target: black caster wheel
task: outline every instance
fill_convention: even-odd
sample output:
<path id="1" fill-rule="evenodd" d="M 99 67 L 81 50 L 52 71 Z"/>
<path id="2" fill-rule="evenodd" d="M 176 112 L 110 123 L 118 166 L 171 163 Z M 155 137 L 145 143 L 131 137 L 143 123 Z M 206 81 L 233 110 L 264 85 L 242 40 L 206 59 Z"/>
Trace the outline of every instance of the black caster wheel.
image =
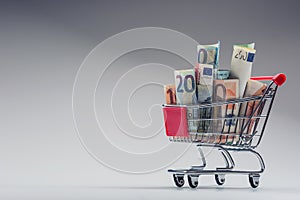
<path id="1" fill-rule="evenodd" d="M 187 176 L 188 178 L 188 182 L 190 187 L 192 188 L 196 188 L 198 185 L 198 176 L 193 176 L 189 175 Z"/>
<path id="2" fill-rule="evenodd" d="M 215 174 L 215 180 L 218 185 L 223 185 L 225 181 L 225 175 L 223 174 Z"/>
<path id="3" fill-rule="evenodd" d="M 249 174 L 249 182 L 252 188 L 257 188 L 259 184 L 259 180 L 260 176 L 259 174 Z"/>
<path id="4" fill-rule="evenodd" d="M 173 176 L 174 182 L 177 187 L 182 187 L 184 184 L 184 176 L 182 175 L 173 174 Z"/>

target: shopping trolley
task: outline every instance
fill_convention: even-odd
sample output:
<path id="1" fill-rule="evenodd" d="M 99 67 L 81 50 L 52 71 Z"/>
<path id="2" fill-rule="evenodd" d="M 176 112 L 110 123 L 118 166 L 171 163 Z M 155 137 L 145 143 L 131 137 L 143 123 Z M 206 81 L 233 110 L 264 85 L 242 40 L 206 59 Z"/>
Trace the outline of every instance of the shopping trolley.
<path id="1" fill-rule="evenodd" d="M 260 143 L 264 132 L 278 87 L 282 85 L 286 80 L 285 74 L 278 74 L 274 76 L 252 77 L 251 80 L 261 80 L 270 81 L 263 93 L 263 95 L 223 101 L 223 102 L 214 101 L 213 103 L 192 105 L 176 105 L 164 104 L 163 107 L 166 134 L 172 142 L 182 142 L 195 143 L 201 158 L 202 164 L 198 166 L 192 166 L 186 169 L 169 169 L 168 172 L 172 173 L 176 187 L 182 187 L 184 184 L 184 176 L 187 175 L 188 183 L 191 188 L 196 188 L 198 184 L 199 175 L 214 175 L 217 185 L 224 185 L 226 174 L 243 174 L 248 175 L 250 185 L 254 188 L 258 187 L 259 183 L 260 175 L 265 169 L 265 165 L 262 157 L 258 152 L 254 150 Z M 260 170 L 235 170 L 235 161 L 230 153 L 236 151 L 254 154 L 258 160 L 260 165 Z M 225 167 L 218 167 L 215 169 L 205 169 L 206 165 L 206 159 L 202 147 L 209 147 L 216 148 L 221 154 L 224 159 Z M 222 109 L 226 111 L 224 116 L 219 114 Z"/>

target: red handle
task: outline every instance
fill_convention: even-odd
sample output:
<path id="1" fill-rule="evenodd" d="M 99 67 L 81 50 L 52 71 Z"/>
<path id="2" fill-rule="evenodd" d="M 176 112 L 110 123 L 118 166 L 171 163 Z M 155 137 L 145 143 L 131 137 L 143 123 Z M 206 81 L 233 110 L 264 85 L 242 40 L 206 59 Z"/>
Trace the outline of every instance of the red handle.
<path id="1" fill-rule="evenodd" d="M 254 80 L 271 80 L 276 84 L 279 86 L 283 85 L 285 83 L 286 79 L 286 75 L 282 73 L 280 73 L 274 76 L 264 76 L 252 77 L 249 79 Z"/>

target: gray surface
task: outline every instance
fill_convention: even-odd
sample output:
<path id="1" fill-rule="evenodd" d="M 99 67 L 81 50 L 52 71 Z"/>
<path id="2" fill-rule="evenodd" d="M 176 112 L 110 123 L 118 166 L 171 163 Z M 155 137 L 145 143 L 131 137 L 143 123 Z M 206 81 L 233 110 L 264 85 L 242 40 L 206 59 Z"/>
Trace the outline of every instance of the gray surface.
<path id="1" fill-rule="evenodd" d="M 175 199 L 197 199 L 201 198 L 212 199 L 222 199 L 226 200 L 235 199 L 258 199 L 262 199 L 271 198 L 275 200 L 279 200 L 283 198 L 288 199 L 300 199 L 295 188 L 286 188 L 282 187 L 276 188 L 265 188 L 258 190 L 253 190 L 246 187 L 235 187 L 217 188 L 211 185 L 210 186 L 200 187 L 195 190 L 188 188 L 178 189 L 169 186 L 149 187 L 142 187 L 138 186 L 134 187 L 106 187 L 92 186 L 70 187 L 55 187 L 51 186 L 43 187 L 28 187 L 6 188 L 0 192 L 3 199 L 29 199 L 33 200 L 38 199 L 113 199 L 164 199 L 170 198 Z"/>
<path id="2" fill-rule="evenodd" d="M 97 198 L 159 199 L 165 197 L 196 199 L 200 197 L 239 199 L 244 196 L 258 198 L 299 199 L 299 174 L 294 171 L 299 166 L 298 145 L 299 138 L 298 123 L 299 108 L 297 104 L 299 99 L 297 82 L 300 71 L 298 66 L 299 50 L 299 3 L 295 1 L 187 1 L 183 2 L 169 1 L 160 2 L 150 1 L 111 1 L 107 2 L 93 1 L 86 3 L 82 1 L 0 1 L 0 89 L 1 93 L 0 104 L 1 135 L 0 146 L 0 199 L 7 199 L 68 199 Z M 87 54 L 99 43 L 111 36 L 125 30 L 146 26 L 155 26 L 173 29 L 188 35 L 201 43 L 211 43 L 221 40 L 221 55 L 220 62 L 224 69 L 229 67 L 233 44 L 255 41 L 257 51 L 253 71 L 253 75 L 267 75 L 285 71 L 288 77 L 287 84 L 279 91 L 266 134 L 259 149 L 265 159 L 267 170 L 262 176 L 260 189 L 254 191 L 249 188 L 246 177 L 233 176 L 228 178 L 223 190 L 214 186 L 212 177 L 201 177 L 201 187 L 196 192 L 186 188 L 182 190 L 174 189 L 170 176 L 164 169 L 150 174 L 135 175 L 117 172 L 98 163 L 82 148 L 75 131 L 72 113 L 72 89 L 77 71 Z M 165 59 L 156 52 L 150 53 L 146 51 L 125 57 L 133 63 L 153 62 L 148 56 L 159 62 Z M 190 148 L 190 152 L 171 166 L 185 166 L 199 161 L 194 156 L 195 150 Z M 248 157 L 237 156 L 241 160 L 249 167 Z M 177 58 L 164 54 L 172 64 Z M 158 90 L 154 95 L 156 101 L 162 99 Z M 212 154 L 212 164 L 219 164 Z M 123 159 L 113 154 L 112 159 Z M 118 62 L 113 67 L 118 71 Z M 140 165 L 135 160 L 131 165 Z M 157 111 L 155 116 L 161 117 Z"/>

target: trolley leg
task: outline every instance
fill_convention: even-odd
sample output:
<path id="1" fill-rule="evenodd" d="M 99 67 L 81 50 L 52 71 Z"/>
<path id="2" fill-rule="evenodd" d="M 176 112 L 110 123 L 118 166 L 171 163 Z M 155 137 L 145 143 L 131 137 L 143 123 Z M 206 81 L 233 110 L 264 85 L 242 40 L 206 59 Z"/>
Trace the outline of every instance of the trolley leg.
<path id="1" fill-rule="evenodd" d="M 199 152 L 201 160 L 202 160 L 202 165 L 196 166 L 192 166 L 191 169 L 193 169 L 202 170 L 205 166 L 206 168 L 206 161 L 205 156 L 201 147 L 202 146 L 198 146 L 197 144 L 197 148 Z"/>
<path id="2" fill-rule="evenodd" d="M 217 168 L 217 170 L 220 169 L 232 169 L 236 166 L 235 165 L 234 161 L 230 153 L 225 148 L 221 147 L 218 148 L 218 149 L 221 153 L 222 157 L 223 156 L 226 166 L 225 168 Z"/>
<path id="3" fill-rule="evenodd" d="M 222 147 L 220 147 L 219 146 L 218 151 L 221 152 L 221 156 L 222 155 L 225 162 L 226 167 L 218 167 L 217 166 L 216 171 L 223 170 L 229 170 L 231 171 L 235 166 L 234 160 L 229 152 L 229 151 Z M 215 176 L 215 180 L 218 185 L 223 185 L 225 181 L 225 173 L 216 173 Z"/>
<path id="4" fill-rule="evenodd" d="M 257 152 L 252 149 L 248 149 L 245 151 L 248 151 L 252 153 L 256 156 L 259 161 L 261 170 L 260 171 L 261 174 L 265 169 L 265 164 L 261 155 Z"/>
<path id="5" fill-rule="evenodd" d="M 261 155 L 256 151 L 252 149 L 233 149 L 229 148 L 225 150 L 228 151 L 232 151 L 247 152 L 254 154 L 258 160 L 260 165 L 260 170 L 256 171 L 249 171 L 249 174 L 254 173 L 256 174 L 264 172 L 265 168 L 265 164 L 263 159 Z"/>

